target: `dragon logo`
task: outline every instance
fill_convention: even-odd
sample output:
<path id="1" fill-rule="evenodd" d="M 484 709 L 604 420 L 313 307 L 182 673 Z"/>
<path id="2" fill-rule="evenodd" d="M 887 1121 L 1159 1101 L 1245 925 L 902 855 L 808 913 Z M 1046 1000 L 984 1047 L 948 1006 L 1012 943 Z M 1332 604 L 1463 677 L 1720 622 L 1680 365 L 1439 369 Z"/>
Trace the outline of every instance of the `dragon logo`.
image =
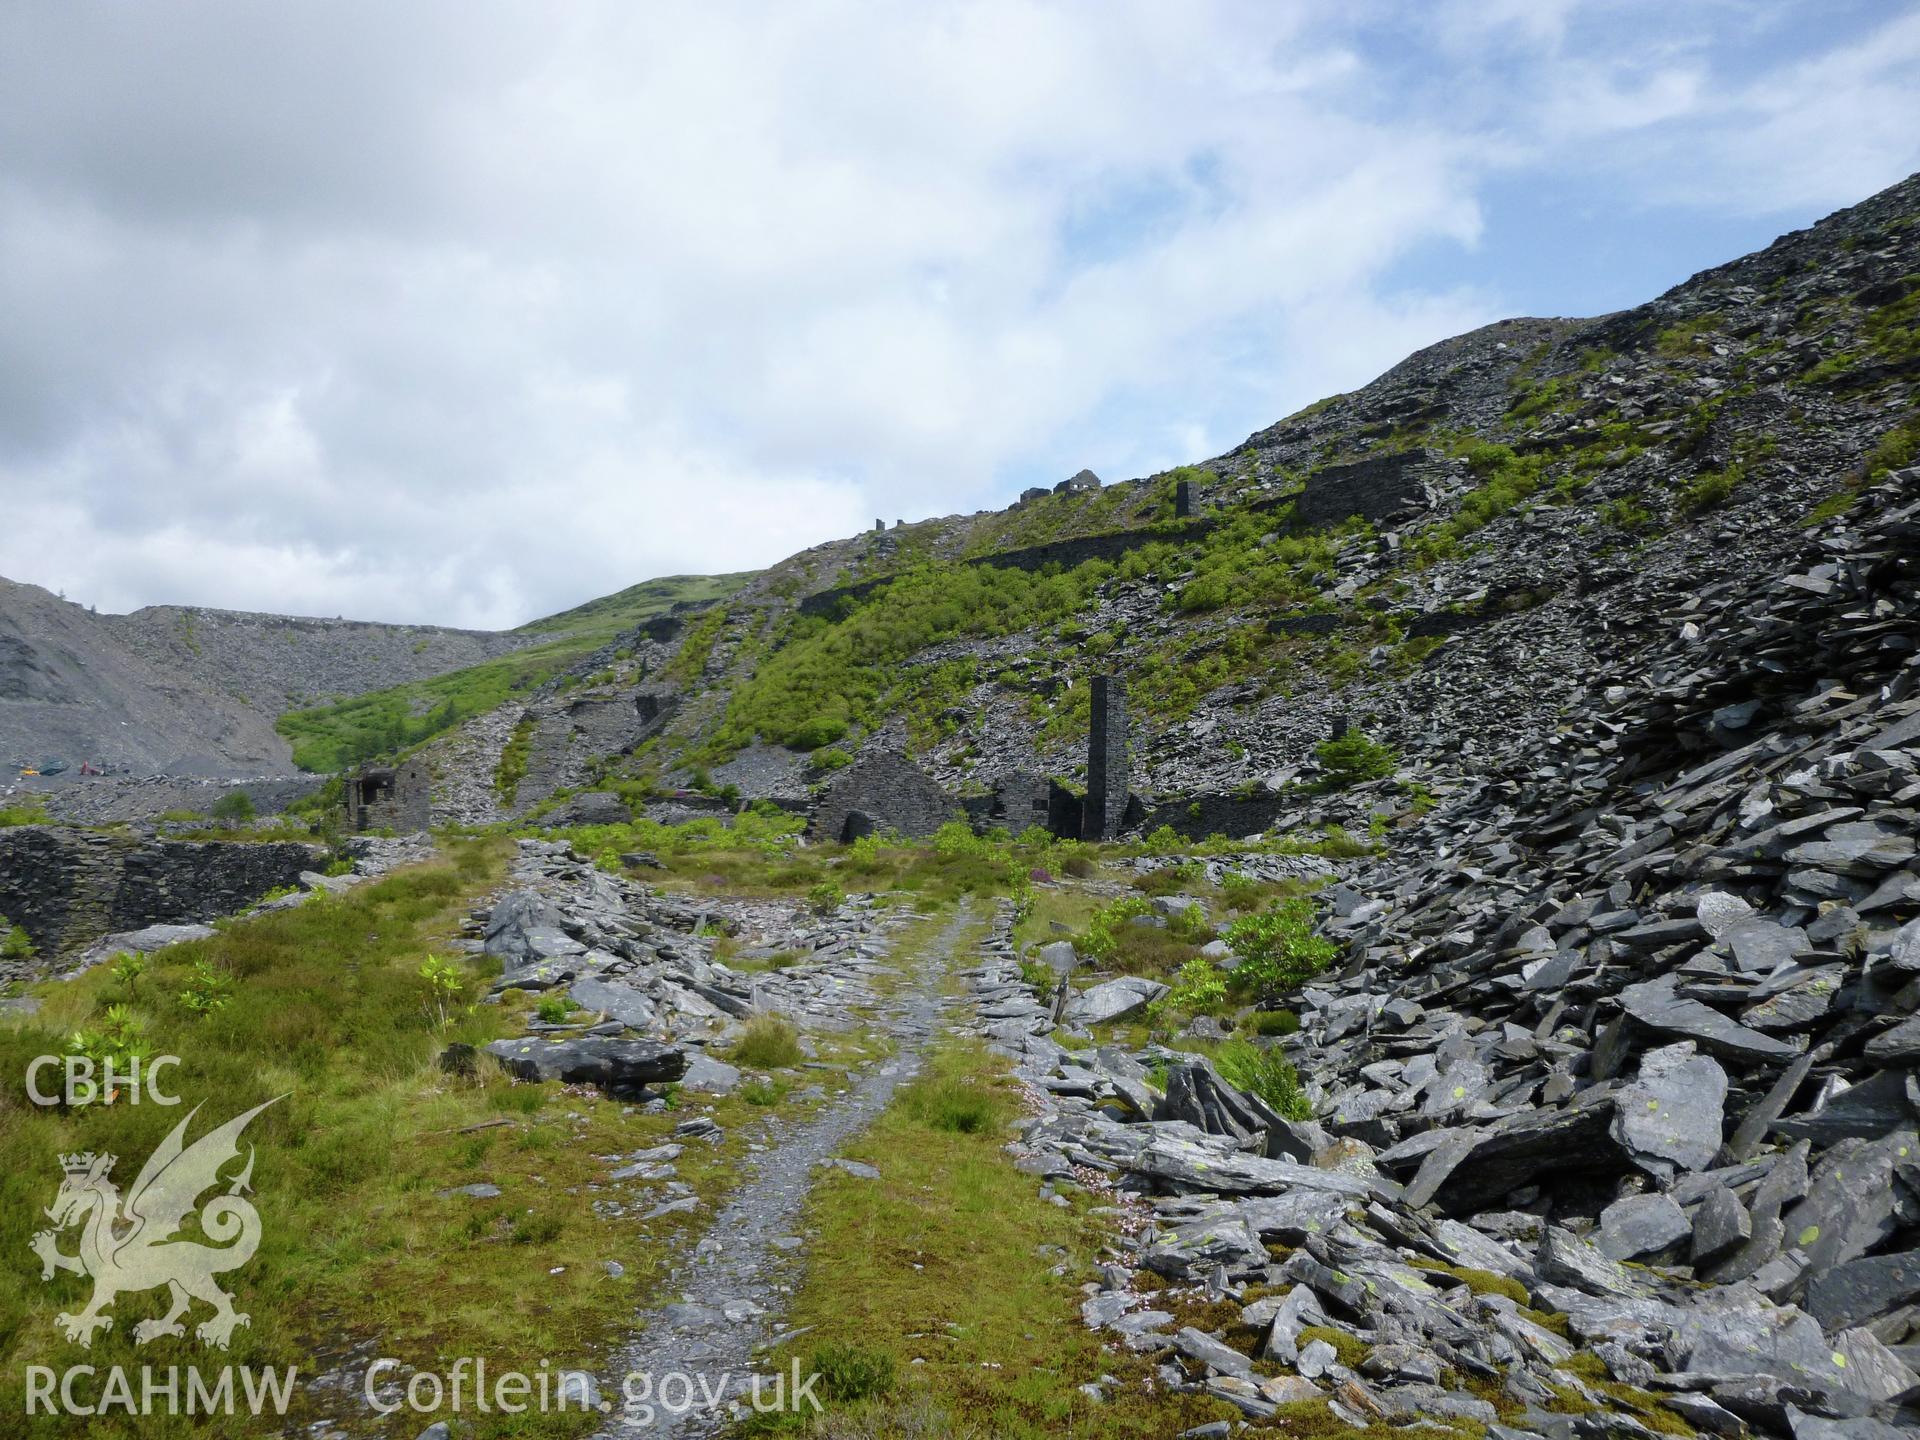
<path id="1" fill-rule="evenodd" d="M 96 1331 L 111 1328 L 115 1318 L 102 1312 L 122 1293 L 168 1286 L 171 1304 L 163 1318 L 142 1320 L 133 1330 L 136 1343 L 185 1335 L 181 1321 L 195 1298 L 213 1306 L 215 1313 L 195 1328 L 202 1343 L 226 1349 L 234 1328 L 250 1324 L 249 1315 L 234 1311 L 231 1295 L 221 1289 L 213 1277 L 244 1265 L 257 1251 L 261 1230 L 258 1212 L 240 1193 L 249 1189 L 254 1156 L 249 1144 L 244 1167 L 227 1181 L 226 1193 L 210 1197 L 198 1213 L 199 1229 L 213 1244 L 177 1237 L 205 1191 L 221 1183 L 219 1171 L 240 1155 L 239 1137 L 249 1123 L 283 1096 L 248 1111 L 184 1147 L 184 1135 L 199 1106 L 182 1120 L 147 1159 L 124 1201 L 109 1176 L 117 1157 L 110 1154 L 61 1154 L 64 1178 L 48 1215 L 54 1226 L 36 1233 L 30 1246 L 41 1261 L 43 1282 L 62 1269 L 92 1278 L 96 1287 L 89 1303 L 78 1315 L 60 1313 L 54 1322 L 68 1339 L 88 1348 Z M 77 1255 L 62 1254 L 56 1246 L 59 1232 L 76 1223 L 83 1225 Z"/>

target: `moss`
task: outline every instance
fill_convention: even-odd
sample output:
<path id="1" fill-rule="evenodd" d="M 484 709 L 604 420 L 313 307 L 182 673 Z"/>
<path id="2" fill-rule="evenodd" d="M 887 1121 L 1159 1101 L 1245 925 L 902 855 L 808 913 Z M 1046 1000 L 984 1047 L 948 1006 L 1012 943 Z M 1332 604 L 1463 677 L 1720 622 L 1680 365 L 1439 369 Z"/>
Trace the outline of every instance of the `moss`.
<path id="1" fill-rule="evenodd" d="M 1523 1303 L 1519 1312 L 1523 1318 L 1562 1338 L 1570 1338 L 1569 1317 L 1564 1313 L 1542 1311 Z"/>
<path id="2" fill-rule="evenodd" d="M 1691 1437 L 1697 1432 L 1683 1417 L 1666 1407 L 1658 1395 L 1613 1379 L 1604 1361 L 1594 1353 L 1582 1351 L 1557 1364 L 1554 1369 L 1576 1377 L 1589 1387 L 1633 1411 L 1652 1429 L 1668 1435 Z M 1588 1413 L 1600 1408 L 1570 1386 L 1550 1382 L 1550 1387 L 1570 1413 Z"/>
<path id="3" fill-rule="evenodd" d="M 1497 1294 L 1512 1299 L 1516 1304 L 1524 1307 L 1530 1305 L 1532 1299 L 1524 1286 L 1517 1281 L 1486 1270 L 1458 1266 L 1424 1257 L 1417 1257 L 1409 1261 L 1414 1267 L 1428 1272 L 1447 1275 L 1467 1285 L 1473 1294 Z"/>
<path id="4" fill-rule="evenodd" d="M 1355 1337 L 1335 1328 L 1322 1326 L 1307 1326 L 1300 1330 L 1296 1338 L 1297 1345 L 1302 1348 L 1316 1340 L 1325 1342 L 1334 1349 L 1339 1363 L 1350 1368 L 1356 1368 L 1366 1359 L 1371 1347 Z"/>

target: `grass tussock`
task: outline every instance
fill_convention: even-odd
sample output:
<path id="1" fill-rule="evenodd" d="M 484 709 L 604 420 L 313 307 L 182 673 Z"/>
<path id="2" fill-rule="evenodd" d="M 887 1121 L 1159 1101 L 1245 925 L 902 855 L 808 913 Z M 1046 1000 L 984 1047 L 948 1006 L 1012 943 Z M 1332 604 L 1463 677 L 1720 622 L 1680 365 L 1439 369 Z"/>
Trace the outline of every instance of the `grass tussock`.
<path id="1" fill-rule="evenodd" d="M 790 1068 L 799 1064 L 805 1058 L 799 1042 L 799 1033 L 792 1023 L 782 1017 L 768 1014 L 755 1016 L 746 1025 L 745 1032 L 729 1053 L 729 1059 L 737 1065 L 758 1069 Z"/>

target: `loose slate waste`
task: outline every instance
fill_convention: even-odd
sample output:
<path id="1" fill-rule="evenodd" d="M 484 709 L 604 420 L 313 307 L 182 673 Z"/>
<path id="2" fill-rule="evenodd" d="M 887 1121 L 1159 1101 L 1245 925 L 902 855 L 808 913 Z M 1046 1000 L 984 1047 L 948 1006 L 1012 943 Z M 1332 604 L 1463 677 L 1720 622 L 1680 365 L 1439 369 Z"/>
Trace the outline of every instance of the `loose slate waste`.
<path id="1" fill-rule="evenodd" d="M 1675 595 L 1672 623 L 1556 733 L 1407 823 L 1388 856 L 1343 862 L 1319 914 L 1343 959 L 1290 1000 L 1301 1029 L 1278 1040 L 1314 1099 L 1314 1121 L 1281 1121 L 1187 1053 L 1058 1043 L 1047 998 L 1025 988 L 1007 928 L 972 979 L 986 1037 L 1011 1057 L 1039 1107 L 1019 1139 L 1021 1163 L 1053 1184 L 1103 1188 L 1132 1220 L 1085 1313 L 1114 1342 L 1158 1355 L 1166 1384 L 1223 1396 L 1252 1418 L 1275 1413 L 1260 1387 L 1282 1366 L 1351 1425 L 1477 1414 L 1467 1378 L 1493 1382 L 1525 1417 L 1490 1434 L 1650 1434 L 1638 1403 L 1559 1366 L 1580 1349 L 1705 1433 L 1852 1440 L 1920 1432 L 1920 832 L 1920 471 L 1899 471 L 1869 490 L 1813 557 L 1736 607 L 1712 591 Z M 1260 1294 L 1241 1319 L 1265 1337 L 1253 1355 L 1175 1320 L 1179 1288 L 1147 1295 L 1146 1274 L 1205 1299 Z M 1359 1341 L 1368 1359 L 1353 1367 L 1296 1339 L 1305 1317 Z M 1062 1017 L 1083 1032 L 1125 982 L 1097 977 Z M 1306 797 L 1289 825 L 1307 829 L 1343 802 Z M 1569 1386 L 1607 1419 L 1551 1412 Z M 1525 1306 L 1485 1277 L 1518 1283 Z M 1164 1096 L 1141 1083 L 1157 1064 Z"/>

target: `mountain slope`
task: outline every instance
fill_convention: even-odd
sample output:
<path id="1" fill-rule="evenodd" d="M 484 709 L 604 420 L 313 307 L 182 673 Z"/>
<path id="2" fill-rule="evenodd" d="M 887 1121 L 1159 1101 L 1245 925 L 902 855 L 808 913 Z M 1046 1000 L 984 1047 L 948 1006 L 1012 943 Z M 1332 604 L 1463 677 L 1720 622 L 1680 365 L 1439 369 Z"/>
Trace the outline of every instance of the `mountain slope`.
<path id="1" fill-rule="evenodd" d="M 430 738 L 476 714 L 487 712 L 567 671 L 627 629 L 680 608 L 706 604 L 739 588 L 747 574 L 673 577 L 650 580 L 551 617 L 537 620 L 501 637 L 523 645 L 513 653 L 428 678 L 374 689 L 329 704 L 282 714 L 277 729 L 292 743 L 294 763 L 307 771 L 333 771 Z"/>
<path id="2" fill-rule="evenodd" d="M 96 616 L 38 587 L 0 579 L 0 761 L 30 763 L 55 758 L 140 770 L 215 774 L 271 771 L 285 766 L 285 746 L 273 732 L 271 720 L 230 695 L 201 690 L 117 635 Z"/>
<path id="3" fill-rule="evenodd" d="M 667 577 L 505 633 L 157 605 L 123 615 L 97 615 L 35 586 L 0 580 L 0 761 L 81 760 L 138 774 L 219 775 L 285 774 L 299 759 L 323 770 L 354 762 L 402 740 L 413 740 L 548 679 L 625 627 L 675 605 L 724 593 L 742 577 Z"/>
<path id="4" fill-rule="evenodd" d="M 1913 461 L 1920 291 L 1920 179 L 1912 179 L 1740 261 L 1698 275 L 1647 305 L 1596 320 L 1507 320 L 1421 351 L 1359 391 L 1329 398 L 1198 467 L 984 515 L 950 517 L 820 545 L 778 564 L 675 633 L 632 633 L 535 697 L 558 777 L 641 793 L 706 773 L 748 795 L 804 802 L 842 753 L 904 748 L 953 791 L 983 793 L 1015 773 L 1077 779 L 1083 767 L 1088 672 L 1110 668 L 1126 679 L 1135 711 L 1135 789 L 1170 817 L 1198 806 L 1210 828 L 1264 829 L 1339 717 L 1350 717 L 1440 778 L 1494 766 L 1516 744 L 1550 733 L 1710 578 L 1737 590 L 1779 574 L 1862 480 Z M 630 698 L 655 718 L 600 739 L 554 710 Z M 1192 494 L 1192 514 L 1174 513 L 1180 480 Z"/>

